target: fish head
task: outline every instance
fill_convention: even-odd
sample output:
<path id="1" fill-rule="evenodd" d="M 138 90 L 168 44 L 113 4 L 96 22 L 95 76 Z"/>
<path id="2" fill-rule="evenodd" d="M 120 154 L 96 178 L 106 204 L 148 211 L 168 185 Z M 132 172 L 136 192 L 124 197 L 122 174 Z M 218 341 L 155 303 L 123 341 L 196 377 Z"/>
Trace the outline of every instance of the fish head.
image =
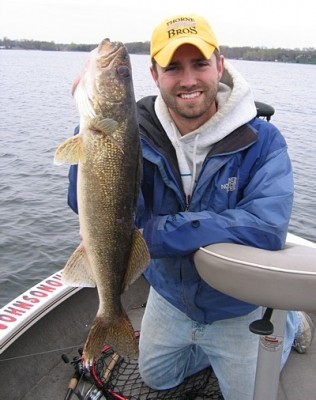
<path id="1" fill-rule="evenodd" d="M 84 67 L 83 73 L 74 83 L 72 91 L 80 116 L 85 118 L 106 117 L 110 118 L 112 116 L 122 112 L 122 104 L 131 98 L 134 102 L 134 93 L 132 79 L 132 72 L 129 55 L 123 43 L 119 42 L 112 42 L 108 39 L 104 39 L 91 53 Z"/>

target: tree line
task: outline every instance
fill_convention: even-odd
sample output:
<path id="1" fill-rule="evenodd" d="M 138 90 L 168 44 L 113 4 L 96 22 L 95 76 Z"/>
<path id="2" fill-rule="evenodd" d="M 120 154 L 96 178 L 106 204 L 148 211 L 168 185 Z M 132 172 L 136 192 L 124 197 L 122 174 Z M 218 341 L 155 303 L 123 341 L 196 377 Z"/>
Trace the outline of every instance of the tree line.
<path id="1" fill-rule="evenodd" d="M 316 48 L 291 49 L 258 47 L 250 47 L 246 46 L 238 47 L 221 46 L 221 52 L 227 59 L 236 59 L 256 61 L 269 61 L 295 63 L 316 64 Z M 53 41 L 49 42 L 45 41 L 29 40 L 11 40 L 5 37 L 0 42 L 0 49 L 19 49 L 32 50 L 55 51 L 70 51 L 89 52 L 98 45 L 96 44 L 77 44 L 73 43 L 67 44 L 57 44 Z M 150 44 L 147 40 L 146 42 L 139 42 L 125 43 L 127 49 L 130 54 L 149 54 L 149 48 Z"/>

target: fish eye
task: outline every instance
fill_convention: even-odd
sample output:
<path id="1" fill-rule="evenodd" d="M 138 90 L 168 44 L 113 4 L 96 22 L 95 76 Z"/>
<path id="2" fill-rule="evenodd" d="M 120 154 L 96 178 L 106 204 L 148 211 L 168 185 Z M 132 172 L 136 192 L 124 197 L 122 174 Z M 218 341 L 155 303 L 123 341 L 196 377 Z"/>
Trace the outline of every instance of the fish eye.
<path id="1" fill-rule="evenodd" d="M 130 71 L 128 67 L 126 66 L 122 66 L 118 67 L 117 71 L 120 76 L 124 78 L 126 78 L 130 76 Z"/>

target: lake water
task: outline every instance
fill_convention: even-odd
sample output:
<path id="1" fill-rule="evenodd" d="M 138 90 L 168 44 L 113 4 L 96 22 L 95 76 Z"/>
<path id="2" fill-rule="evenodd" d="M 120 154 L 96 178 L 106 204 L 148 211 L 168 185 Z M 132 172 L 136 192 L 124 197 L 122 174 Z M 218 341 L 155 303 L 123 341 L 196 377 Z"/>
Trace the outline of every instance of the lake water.
<path id="1" fill-rule="evenodd" d="M 0 50 L 0 278 L 0 307 L 43 279 L 61 269 L 79 242 L 78 218 L 68 207 L 66 202 L 68 166 L 53 166 L 53 153 L 58 145 L 71 135 L 79 119 L 70 92 L 72 82 L 79 73 L 88 55 L 82 53 Z M 316 67 L 312 65 L 288 64 L 230 60 L 252 85 L 256 100 L 274 105 L 276 113 L 272 120 L 279 128 L 286 138 L 293 163 L 296 193 L 290 231 L 307 239 L 316 241 L 316 227 L 315 204 L 316 192 L 314 167 L 316 163 Z M 149 73 L 149 56 L 131 55 L 136 99 L 157 92 Z"/>

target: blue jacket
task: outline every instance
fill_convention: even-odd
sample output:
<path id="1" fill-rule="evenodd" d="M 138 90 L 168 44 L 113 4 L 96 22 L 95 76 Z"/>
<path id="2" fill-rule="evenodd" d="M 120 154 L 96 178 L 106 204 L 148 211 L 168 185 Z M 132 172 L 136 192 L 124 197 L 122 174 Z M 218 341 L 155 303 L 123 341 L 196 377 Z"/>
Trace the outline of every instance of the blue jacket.
<path id="1" fill-rule="evenodd" d="M 201 279 L 196 270 L 193 260 L 193 253 L 201 247 L 218 242 L 227 242 L 253 246 L 265 249 L 276 250 L 281 249 L 284 245 L 293 202 L 293 182 L 292 171 L 285 140 L 275 126 L 259 118 L 255 118 L 234 131 L 214 146 L 206 158 L 196 184 L 190 204 L 186 204 L 175 152 L 154 111 L 155 96 L 150 96 L 138 101 L 139 122 L 143 154 L 143 172 L 141 193 L 136 219 L 137 226 L 145 228 L 143 233 L 151 254 L 152 260 L 145 274 L 149 282 L 162 296 L 192 319 L 201 323 L 211 323 L 216 320 L 235 317 L 247 314 L 258 307 L 235 299 L 212 288 Z M 72 166 L 69 173 L 70 182 L 68 200 L 70 207 L 77 212 L 76 193 L 76 166 Z"/>
<path id="2" fill-rule="evenodd" d="M 216 320 L 243 315 L 252 311 L 256 306 L 239 301 L 215 290 L 204 282 L 199 276 L 193 263 L 193 254 L 200 247 L 219 242 L 227 242 L 253 246 L 265 249 L 276 250 L 284 247 L 293 201 L 293 182 L 292 171 L 285 140 L 274 125 L 259 118 L 255 118 L 231 133 L 212 148 L 205 161 L 195 187 L 190 204 L 186 203 L 174 149 L 154 112 L 154 97 L 147 97 L 138 102 L 139 120 L 144 162 L 142 190 L 142 201 L 138 216 L 138 225 L 145 228 L 143 233 L 151 254 L 152 261 L 145 275 L 152 286 L 171 303 L 194 320 L 203 323 L 210 323 Z"/>

